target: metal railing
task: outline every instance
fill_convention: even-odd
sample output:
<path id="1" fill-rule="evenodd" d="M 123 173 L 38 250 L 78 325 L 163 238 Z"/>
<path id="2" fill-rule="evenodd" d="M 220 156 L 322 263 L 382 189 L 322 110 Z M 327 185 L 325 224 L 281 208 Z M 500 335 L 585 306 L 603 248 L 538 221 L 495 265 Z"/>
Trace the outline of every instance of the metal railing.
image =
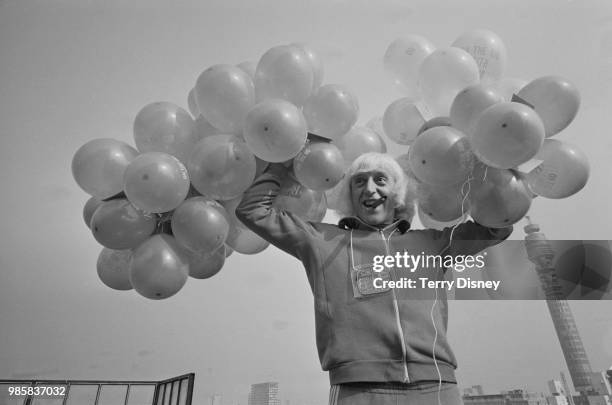
<path id="1" fill-rule="evenodd" d="M 28 379 L 0 379 L 0 405 L 44 405 L 48 404 L 59 405 L 100 405 L 101 396 L 104 387 L 126 387 L 122 400 L 114 399 L 112 405 L 192 405 L 193 388 L 195 373 L 189 373 L 161 381 L 120 381 L 98 380 L 50 380 Z M 95 397 L 88 401 L 82 399 L 76 400 L 70 394 L 75 392 L 76 387 L 92 387 L 95 391 Z M 147 400 L 138 399 L 130 402 L 130 394 L 136 387 L 150 387 L 150 392 Z M 103 405 L 109 405 L 106 401 Z"/>

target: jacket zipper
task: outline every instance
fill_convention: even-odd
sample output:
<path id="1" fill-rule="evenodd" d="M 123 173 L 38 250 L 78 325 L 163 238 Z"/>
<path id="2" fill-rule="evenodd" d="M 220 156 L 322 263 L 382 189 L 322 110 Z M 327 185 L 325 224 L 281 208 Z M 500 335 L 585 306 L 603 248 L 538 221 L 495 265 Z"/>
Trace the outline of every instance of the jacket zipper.
<path id="1" fill-rule="evenodd" d="M 398 303 L 396 294 L 394 289 L 392 289 L 393 304 L 395 313 L 396 323 L 400 337 L 402 352 L 402 359 L 404 375 L 404 382 L 409 383 L 410 381 L 408 373 L 406 357 L 407 357 L 407 350 L 406 345 L 404 339 L 404 334 L 402 329 Z M 387 256 L 391 255 L 390 254 L 389 249 L 388 242 L 385 238 L 384 233 L 381 228 L 379 231 L 384 242 Z"/>

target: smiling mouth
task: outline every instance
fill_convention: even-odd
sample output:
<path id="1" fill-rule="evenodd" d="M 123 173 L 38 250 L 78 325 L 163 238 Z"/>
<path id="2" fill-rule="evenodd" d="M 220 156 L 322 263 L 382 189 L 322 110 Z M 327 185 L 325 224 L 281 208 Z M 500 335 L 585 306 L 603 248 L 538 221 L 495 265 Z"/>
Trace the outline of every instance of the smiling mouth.
<path id="1" fill-rule="evenodd" d="M 374 209 L 385 202 L 387 198 L 388 197 L 384 196 L 383 197 L 376 199 L 367 199 L 362 201 L 362 205 L 367 208 L 370 209 Z"/>

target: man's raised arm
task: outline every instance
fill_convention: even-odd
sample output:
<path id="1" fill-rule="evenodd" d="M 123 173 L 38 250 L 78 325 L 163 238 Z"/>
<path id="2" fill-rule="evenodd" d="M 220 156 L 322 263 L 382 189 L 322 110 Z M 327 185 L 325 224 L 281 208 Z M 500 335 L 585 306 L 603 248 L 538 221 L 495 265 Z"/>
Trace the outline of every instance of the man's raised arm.
<path id="1" fill-rule="evenodd" d="M 317 233 L 312 224 L 289 212 L 272 206 L 274 201 L 280 190 L 282 181 L 288 177 L 288 170 L 281 164 L 270 164 L 264 173 L 254 181 L 250 188 L 246 191 L 242 200 L 236 209 L 235 214 L 242 223 L 258 235 L 284 251 L 300 259 L 301 253 L 308 243 Z"/>
<path id="2" fill-rule="evenodd" d="M 513 230 L 512 226 L 500 228 L 493 228 L 484 226 L 473 221 L 468 221 L 457 226 L 453 232 L 452 228 L 445 228 L 441 233 L 441 238 L 445 245 L 442 253 L 452 255 L 473 255 L 485 249 L 490 246 L 496 245 L 509 237 Z"/>

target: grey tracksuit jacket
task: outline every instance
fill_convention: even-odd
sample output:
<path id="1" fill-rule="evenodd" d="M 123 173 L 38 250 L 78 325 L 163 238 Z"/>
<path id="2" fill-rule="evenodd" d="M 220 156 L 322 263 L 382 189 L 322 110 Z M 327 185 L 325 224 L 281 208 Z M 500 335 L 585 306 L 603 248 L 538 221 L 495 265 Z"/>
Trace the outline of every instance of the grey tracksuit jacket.
<path id="1" fill-rule="evenodd" d="M 355 218 L 345 218 L 337 225 L 308 222 L 291 213 L 271 207 L 278 192 L 283 174 L 274 164 L 270 169 L 257 179 L 246 193 L 236 211 L 237 217 L 249 228 L 272 244 L 297 258 L 303 263 L 314 298 L 317 347 L 322 369 L 328 371 L 331 385 L 355 382 L 399 382 L 438 381 L 438 368 L 443 381 L 455 382 L 456 360 L 447 340 L 447 297 L 444 289 L 418 288 L 374 288 L 373 279 L 395 280 L 405 276 L 414 278 L 427 277 L 432 280 L 442 280 L 445 268 L 419 268 L 413 273 L 395 268 L 374 272 L 374 255 L 394 255 L 398 252 L 416 255 L 472 255 L 508 237 L 513 228 L 491 229 L 469 221 L 455 228 L 450 242 L 451 230 L 409 230 L 409 223 L 402 219 L 381 228 L 372 227 Z"/>

